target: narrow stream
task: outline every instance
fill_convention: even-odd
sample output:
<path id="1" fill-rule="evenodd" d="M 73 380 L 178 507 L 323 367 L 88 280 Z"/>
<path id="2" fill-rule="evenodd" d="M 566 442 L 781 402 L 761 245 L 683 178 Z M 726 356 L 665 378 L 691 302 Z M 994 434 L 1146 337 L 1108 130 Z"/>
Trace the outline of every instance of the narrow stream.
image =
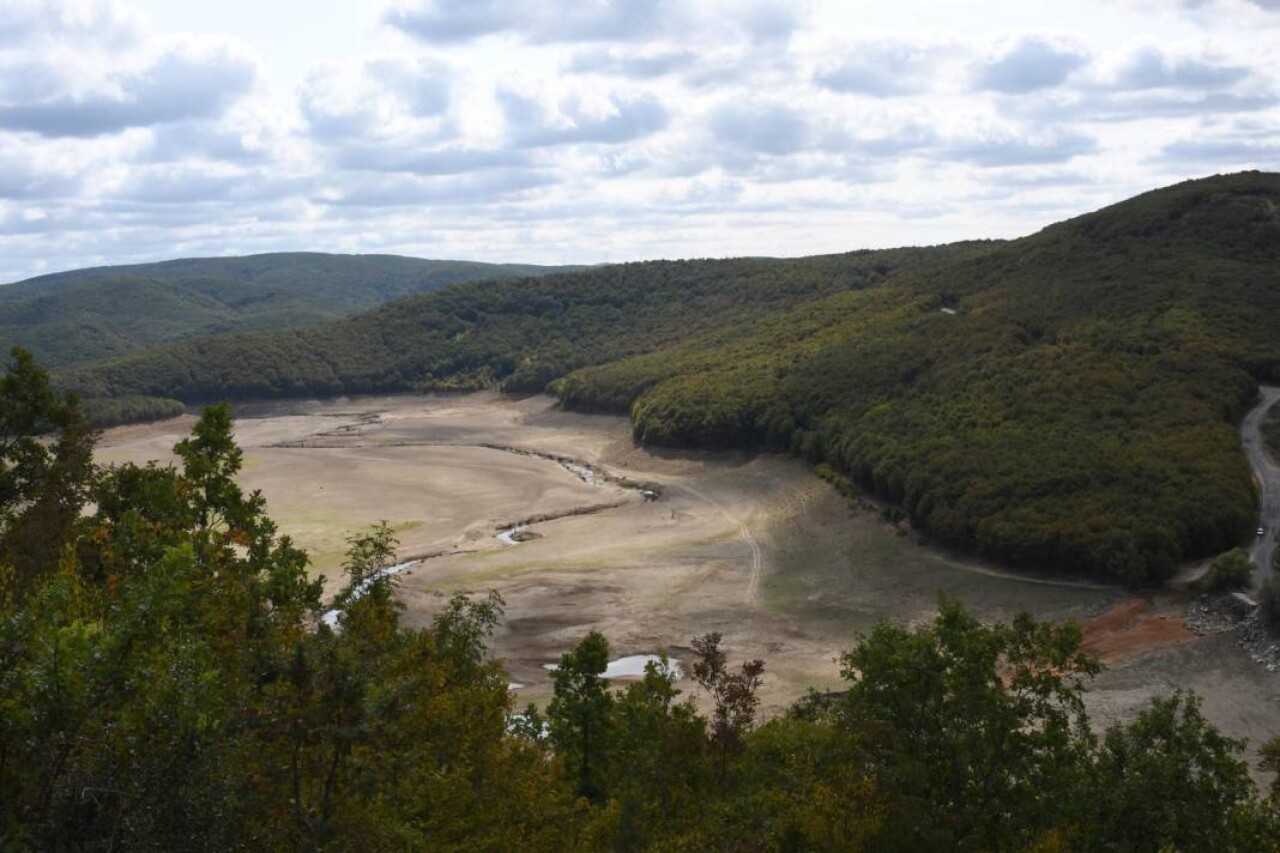
<path id="1" fill-rule="evenodd" d="M 382 568 L 367 578 L 351 592 L 350 602 L 357 601 L 367 593 L 374 583 L 383 578 L 399 574 L 422 560 L 415 559 Z M 344 612 L 343 608 L 335 608 L 326 612 L 322 617 L 323 622 L 336 630 L 340 627 L 340 619 Z"/>

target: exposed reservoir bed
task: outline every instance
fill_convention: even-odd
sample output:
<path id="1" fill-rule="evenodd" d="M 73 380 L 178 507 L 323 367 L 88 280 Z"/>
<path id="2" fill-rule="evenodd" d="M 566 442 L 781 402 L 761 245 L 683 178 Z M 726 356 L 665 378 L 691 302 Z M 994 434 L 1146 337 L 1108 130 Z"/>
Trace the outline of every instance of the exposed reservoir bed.
<path id="1" fill-rule="evenodd" d="M 548 397 L 512 398 L 485 393 L 447 396 L 400 396 L 256 406 L 242 411 L 235 430 L 247 460 L 241 482 L 265 495 L 269 513 L 310 555 L 335 592 L 346 536 L 383 519 L 394 525 L 400 540 L 397 580 L 409 623 L 425 624 L 453 591 L 497 589 L 506 600 L 506 618 L 493 644 L 525 702 L 549 696 L 551 674 L 543 668 L 594 628 L 610 638 L 613 660 L 667 651 L 688 673 L 692 636 L 721 631 L 731 664 L 757 657 L 765 659 L 764 712 L 776 712 L 809 688 L 840 689 L 837 655 L 880 619 L 912 622 L 930 617 L 940 591 L 957 598 L 983 618 L 1008 618 L 1023 608 L 1042 618 L 1077 618 L 1109 657 L 1109 670 L 1095 681 L 1090 703 L 1096 722 L 1127 719 L 1152 696 L 1190 687 L 1204 695 L 1206 713 L 1229 734 L 1255 740 L 1280 732 L 1280 674 L 1259 671 L 1225 635 L 1198 636 L 1176 624 L 1187 602 L 1173 593 L 1157 595 L 1140 611 L 1126 591 L 1007 576 L 1005 571 L 930 548 L 872 512 L 855 510 L 796 459 L 739 453 L 671 453 L 634 447 L 626 418 L 558 412 Z M 195 422 L 188 416 L 157 424 L 118 428 L 105 433 L 98 453 L 101 462 L 172 460 L 170 449 Z M 686 678 L 680 689 L 698 693 Z"/>

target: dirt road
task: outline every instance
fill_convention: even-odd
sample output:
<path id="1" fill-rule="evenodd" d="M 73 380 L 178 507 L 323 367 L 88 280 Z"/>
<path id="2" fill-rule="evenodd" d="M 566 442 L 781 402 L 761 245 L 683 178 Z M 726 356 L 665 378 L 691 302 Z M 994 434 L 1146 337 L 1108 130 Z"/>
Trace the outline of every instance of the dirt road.
<path id="1" fill-rule="evenodd" d="M 1260 429 L 1261 424 L 1268 409 L 1280 399 L 1280 387 L 1262 386 L 1260 390 L 1262 399 L 1257 406 L 1248 413 L 1241 425 L 1241 433 L 1243 445 L 1253 467 L 1259 484 L 1261 503 L 1259 524 L 1265 531 L 1264 535 L 1256 538 L 1250 554 L 1258 568 L 1255 578 L 1256 585 L 1260 587 L 1272 577 L 1272 560 L 1276 546 L 1276 536 L 1280 531 L 1280 469 L 1268 454 Z"/>

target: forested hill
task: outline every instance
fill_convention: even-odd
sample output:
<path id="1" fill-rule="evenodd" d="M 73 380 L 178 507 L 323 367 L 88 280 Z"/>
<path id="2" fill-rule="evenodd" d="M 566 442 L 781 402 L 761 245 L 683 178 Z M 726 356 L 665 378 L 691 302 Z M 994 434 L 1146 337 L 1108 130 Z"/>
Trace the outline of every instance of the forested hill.
<path id="1" fill-rule="evenodd" d="M 638 439 L 675 446 L 749 446 L 788 450 L 829 465 L 896 504 L 939 541 L 1019 565 L 1091 573 L 1137 582 L 1166 578 L 1179 561 L 1224 550 L 1252 530 L 1256 498 L 1233 424 L 1254 397 L 1257 378 L 1274 377 L 1280 361 L 1280 175 L 1248 173 L 1189 182 L 1148 194 L 1015 241 L 777 261 L 657 262 L 604 268 L 520 283 L 485 282 L 405 300 L 347 321 L 287 333 L 194 341 L 67 373 L 63 381 L 91 396 L 155 395 L 197 400 L 500 384 L 513 390 L 551 386 L 570 407 L 631 411 Z"/>
<path id="2" fill-rule="evenodd" d="M 936 263 L 985 251 L 987 243 L 970 246 L 866 252 L 794 260 L 746 259 L 631 263 L 533 279 L 485 281 L 402 300 L 348 320 L 276 334 L 249 334 L 202 339 L 159 348 L 66 373 L 65 381 L 89 397 L 143 394 L 178 397 L 186 402 L 449 387 L 476 388 L 501 383 L 510 390 L 539 390 L 571 370 L 661 348 L 713 330 L 736 332 L 793 307 L 836 293 L 874 288 L 905 267 Z"/>
<path id="3" fill-rule="evenodd" d="M 490 264 L 381 255 L 341 255 L 318 253 L 276 253 L 239 257 L 181 259 L 157 263 L 89 268 L 47 275 L 0 287 L 0 352 L 17 345 L 34 352 L 45 366 L 56 367 L 105 358 L 179 339 L 250 329 L 274 330 L 332 320 L 408 295 L 467 280 L 529 276 L 566 269 L 518 264 Z"/>

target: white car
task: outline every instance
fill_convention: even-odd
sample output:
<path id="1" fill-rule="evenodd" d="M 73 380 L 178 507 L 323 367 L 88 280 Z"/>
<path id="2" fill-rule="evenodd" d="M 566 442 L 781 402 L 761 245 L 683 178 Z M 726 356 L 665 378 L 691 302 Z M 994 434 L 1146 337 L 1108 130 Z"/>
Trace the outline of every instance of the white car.
<path id="1" fill-rule="evenodd" d="M 1265 528 L 1260 526 L 1257 530 L 1257 534 L 1260 538 L 1261 537 L 1265 535 Z"/>

